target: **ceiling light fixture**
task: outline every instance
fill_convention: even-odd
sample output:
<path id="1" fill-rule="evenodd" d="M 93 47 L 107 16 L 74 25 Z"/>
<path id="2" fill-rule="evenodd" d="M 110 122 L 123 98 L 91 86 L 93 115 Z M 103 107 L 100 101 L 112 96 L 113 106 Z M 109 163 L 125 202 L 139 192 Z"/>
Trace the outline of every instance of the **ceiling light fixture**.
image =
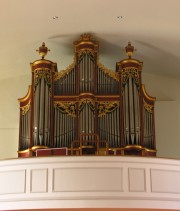
<path id="1" fill-rule="evenodd" d="M 53 19 L 56 20 L 60 17 L 57 16 L 53 16 Z"/>

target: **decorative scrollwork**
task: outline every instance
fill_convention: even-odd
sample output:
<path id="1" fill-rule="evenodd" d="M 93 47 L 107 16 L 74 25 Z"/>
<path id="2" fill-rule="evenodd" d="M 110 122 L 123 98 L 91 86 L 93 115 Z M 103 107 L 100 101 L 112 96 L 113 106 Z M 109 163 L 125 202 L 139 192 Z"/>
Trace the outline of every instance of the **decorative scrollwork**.
<path id="1" fill-rule="evenodd" d="M 138 87 L 140 83 L 139 72 L 137 68 L 133 68 L 129 67 L 131 68 L 127 67 L 129 68 L 123 68 L 121 71 L 122 80 L 122 84 L 124 85 L 128 82 L 127 81 L 130 77 L 133 78 L 134 78 L 134 80 L 137 86 L 138 84 Z"/>
<path id="2" fill-rule="evenodd" d="M 147 112 L 152 113 L 153 113 L 154 107 L 154 106 L 147 104 L 144 100 L 144 107 Z"/>
<path id="3" fill-rule="evenodd" d="M 89 49 L 83 48 L 85 49 L 80 49 L 78 52 L 78 56 L 80 57 L 84 55 L 85 54 L 87 54 L 93 57 L 94 57 L 95 53 L 94 50 L 90 49 Z"/>
<path id="4" fill-rule="evenodd" d="M 74 102 L 61 102 L 57 101 L 59 102 L 54 102 L 54 107 L 61 111 L 63 113 L 65 113 L 72 117 L 76 117 L 76 103 Z"/>
<path id="5" fill-rule="evenodd" d="M 51 70 L 47 68 L 42 68 L 44 69 L 38 69 L 34 70 L 34 84 L 35 88 L 36 88 L 39 82 L 39 78 L 40 79 L 44 78 L 46 82 L 48 87 L 50 88 L 51 86 Z"/>
<path id="6" fill-rule="evenodd" d="M 89 98 L 84 98 L 86 99 L 81 99 L 79 102 L 78 108 L 79 106 L 79 110 L 80 112 L 83 108 L 85 104 L 89 104 L 87 105 L 89 106 L 91 110 L 95 110 L 95 104 L 94 100 L 93 100 Z"/>
<path id="7" fill-rule="evenodd" d="M 106 115 L 106 113 L 110 113 L 116 109 L 119 105 L 119 102 L 100 102 L 98 105 L 98 117 L 101 117 Z"/>
<path id="8" fill-rule="evenodd" d="M 30 101 L 28 104 L 22 107 L 20 107 L 21 111 L 21 114 L 24 115 L 30 110 Z"/>
<path id="9" fill-rule="evenodd" d="M 99 46 L 99 42 L 96 41 L 91 34 L 83 34 L 80 39 L 74 42 L 75 48 L 75 53 L 76 53 L 80 54 L 79 53 L 82 49 L 83 51 L 87 49 L 87 50 L 92 49 L 93 49 L 94 52 L 98 52 Z"/>
<path id="10" fill-rule="evenodd" d="M 78 40 L 74 42 L 75 45 L 81 42 L 86 41 L 91 41 L 97 43 L 98 43 L 94 38 L 92 34 L 88 33 L 83 33 L 85 34 L 82 34 Z"/>

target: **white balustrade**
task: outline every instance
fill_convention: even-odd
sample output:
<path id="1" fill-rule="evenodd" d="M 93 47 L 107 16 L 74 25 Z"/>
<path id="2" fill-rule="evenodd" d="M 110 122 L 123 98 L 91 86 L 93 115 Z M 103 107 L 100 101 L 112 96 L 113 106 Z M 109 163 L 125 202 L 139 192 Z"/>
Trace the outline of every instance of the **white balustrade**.
<path id="1" fill-rule="evenodd" d="M 142 157 L 98 156 L 60 156 L 58 157 L 39 157 L 19 159 L 0 160 L 0 210 L 36 209 L 61 208 L 148 208 L 171 209 L 180 209 L 180 160 Z"/>

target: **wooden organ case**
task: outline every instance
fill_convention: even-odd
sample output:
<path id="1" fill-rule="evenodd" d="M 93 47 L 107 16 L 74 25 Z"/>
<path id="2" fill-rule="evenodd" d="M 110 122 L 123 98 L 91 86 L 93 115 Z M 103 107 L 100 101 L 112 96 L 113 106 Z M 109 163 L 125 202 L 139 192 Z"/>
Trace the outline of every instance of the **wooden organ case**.
<path id="1" fill-rule="evenodd" d="M 57 68 L 57 64 L 44 58 L 49 50 L 44 43 L 38 49 L 41 59 L 31 63 L 32 75 L 32 84 L 29 88 L 27 95 L 23 98 L 19 99 L 20 105 L 20 115 L 19 148 L 18 153 L 19 157 L 27 157 L 36 155 L 36 151 L 40 149 L 47 149 L 46 150 L 67 148 L 68 155 L 131 155 L 156 156 L 154 113 L 154 106 L 155 98 L 147 94 L 141 80 L 142 62 L 132 58 L 134 47 L 129 43 L 125 48 L 128 58 L 116 63 L 116 71 L 112 71 L 103 66 L 99 61 L 98 51 L 99 47 L 98 42 L 94 40 L 92 36 L 84 33 L 78 41 L 74 42 L 75 49 L 74 62 L 65 70 L 58 72 Z"/>

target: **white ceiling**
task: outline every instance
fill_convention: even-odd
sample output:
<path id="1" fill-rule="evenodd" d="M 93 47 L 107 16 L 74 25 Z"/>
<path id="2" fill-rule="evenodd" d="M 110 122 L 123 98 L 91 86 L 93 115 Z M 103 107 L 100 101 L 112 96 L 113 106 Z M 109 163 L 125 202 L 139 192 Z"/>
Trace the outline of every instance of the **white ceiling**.
<path id="1" fill-rule="evenodd" d="M 154 74 L 165 75 L 169 77 L 180 78 L 180 0 L 0 0 L 0 24 L 1 28 L 0 39 L 0 79 L 2 79 L 30 74 L 30 68 L 29 63 L 40 58 L 35 51 L 44 41 L 51 51 L 46 58 L 58 63 L 58 69 L 61 70 L 72 63 L 73 59 L 73 41 L 77 40 L 82 33 L 92 33 L 100 43 L 100 61 L 105 64 L 108 68 L 115 69 L 115 62 L 120 60 L 126 57 L 122 49 L 126 46 L 130 40 L 137 50 L 134 57 L 144 62 L 144 72 Z M 54 15 L 58 17 L 53 19 Z"/>

